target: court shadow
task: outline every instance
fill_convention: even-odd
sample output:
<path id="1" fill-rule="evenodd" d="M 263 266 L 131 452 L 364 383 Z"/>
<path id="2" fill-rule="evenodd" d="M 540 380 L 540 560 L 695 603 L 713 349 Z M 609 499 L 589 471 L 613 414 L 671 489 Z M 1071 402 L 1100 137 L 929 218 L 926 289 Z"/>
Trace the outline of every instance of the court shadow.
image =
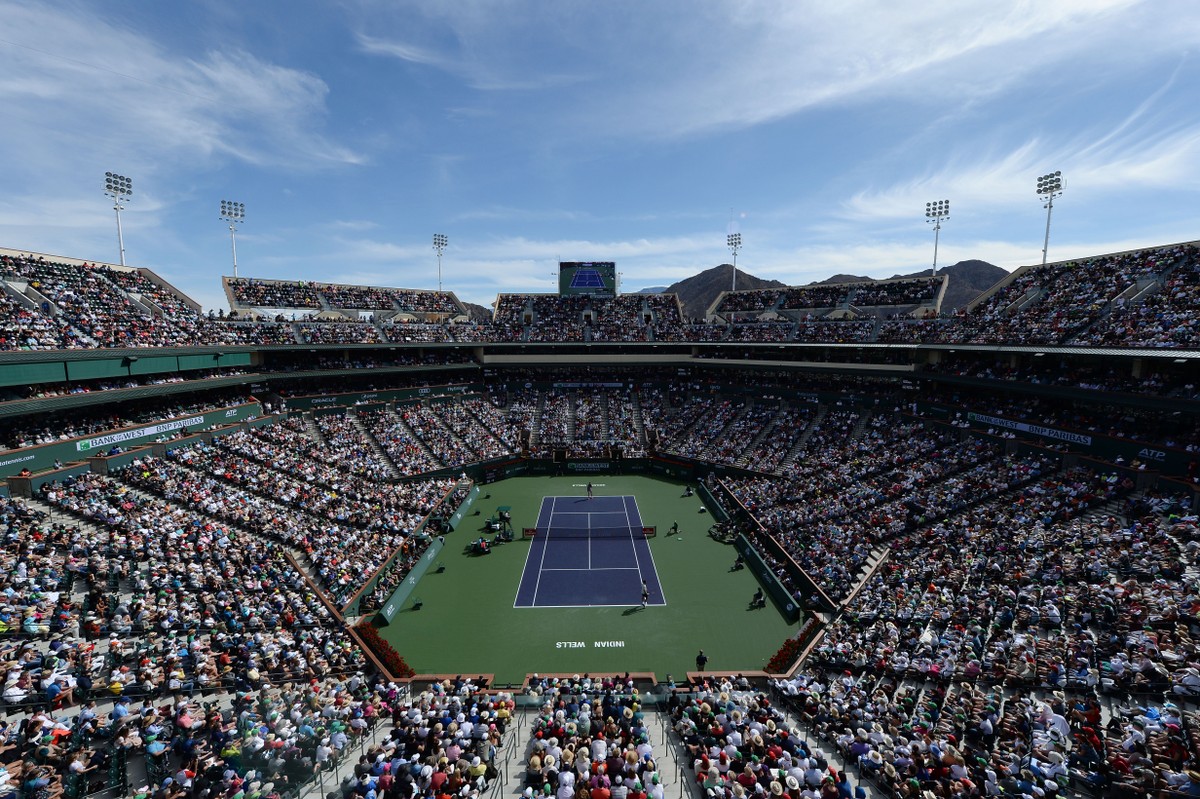
<path id="1" fill-rule="evenodd" d="M 622 612 L 622 616 L 630 616 L 640 612 L 645 609 L 641 606 L 636 606 L 627 609 Z"/>

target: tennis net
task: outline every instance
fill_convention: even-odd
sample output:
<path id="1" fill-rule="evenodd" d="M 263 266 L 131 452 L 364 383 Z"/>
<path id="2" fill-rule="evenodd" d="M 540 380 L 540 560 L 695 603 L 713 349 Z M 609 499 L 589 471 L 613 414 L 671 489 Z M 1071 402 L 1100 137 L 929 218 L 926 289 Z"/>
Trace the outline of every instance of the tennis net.
<path id="1" fill-rule="evenodd" d="M 620 527 L 607 527 L 573 528 L 562 527 L 540 528 L 534 527 L 522 529 L 522 538 L 529 539 L 544 536 L 554 539 L 569 539 L 573 538 L 584 539 L 590 538 L 597 539 L 627 539 L 639 535 L 645 538 L 652 538 L 657 536 L 656 526 L 645 526 L 640 528 Z"/>

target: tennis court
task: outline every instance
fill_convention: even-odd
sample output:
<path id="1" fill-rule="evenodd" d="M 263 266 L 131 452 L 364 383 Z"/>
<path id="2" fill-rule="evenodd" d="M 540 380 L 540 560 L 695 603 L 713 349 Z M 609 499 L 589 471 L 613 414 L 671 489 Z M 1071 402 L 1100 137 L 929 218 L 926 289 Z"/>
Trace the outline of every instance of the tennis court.
<path id="1" fill-rule="evenodd" d="M 641 605 L 643 579 L 649 588 L 649 605 L 665 605 L 666 601 L 644 530 L 635 497 L 626 495 L 589 498 L 585 496 L 543 496 L 535 530 L 520 580 L 514 607 L 592 607 Z"/>

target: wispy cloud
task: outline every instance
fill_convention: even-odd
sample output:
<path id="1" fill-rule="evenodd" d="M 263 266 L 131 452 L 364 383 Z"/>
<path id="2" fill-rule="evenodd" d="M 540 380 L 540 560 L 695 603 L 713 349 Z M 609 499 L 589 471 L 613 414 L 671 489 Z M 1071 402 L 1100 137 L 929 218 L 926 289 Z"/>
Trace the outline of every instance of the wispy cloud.
<path id="1" fill-rule="evenodd" d="M 503 59 L 481 58 L 478 52 L 472 48 L 464 52 L 452 53 L 417 46 L 403 40 L 382 38 L 359 32 L 356 39 L 364 53 L 392 57 L 407 62 L 436 68 L 454 74 L 472 88 L 483 91 L 531 91 L 563 87 L 579 83 L 587 78 L 582 74 L 562 72 L 526 72 L 516 77 Z"/>
<path id="2" fill-rule="evenodd" d="M 311 73 L 274 64 L 238 49 L 215 49 L 193 58 L 182 57 L 132 29 L 116 26 L 82 6 L 65 7 L 23 2 L 0 3 L 0 102 L 4 103 L 6 122 L 0 129 L 0 145 L 27 155 L 25 167 L 47 175 L 78 170 L 85 163 L 94 170 L 96 160 L 139 165 L 143 174 L 212 156 L 258 165 L 306 169 L 362 162 L 363 156 L 324 133 L 328 85 Z M 49 134 L 53 141 L 46 146 L 39 141 Z M 62 163 L 64 153 L 74 157 L 74 162 Z M 116 62 L 106 56 L 119 52 Z"/>
<path id="3" fill-rule="evenodd" d="M 568 209 L 540 208 L 526 208 L 498 205 L 487 206 L 489 207 L 464 210 L 454 217 L 455 222 L 502 221 L 558 221 L 575 222 L 591 219 L 592 215 L 586 212 Z"/>
<path id="4" fill-rule="evenodd" d="M 547 90 L 588 80 L 588 92 L 561 93 L 557 122 L 574 127 L 585 123 L 598 135 L 630 134 L 660 138 L 750 127 L 815 107 L 877 101 L 880 96 L 904 96 L 912 102 L 954 104 L 997 93 L 1054 67 L 1103 58 L 1106 64 L 1143 59 L 1146 47 L 1184 52 L 1200 35 L 1195 26 L 1173 23 L 1174 16 L 1188 17 L 1189 7 L 1183 0 L 1060 0 L 1056 2 L 970 0 L 949 5 L 919 6 L 859 0 L 820 5 L 779 0 L 753 3 L 733 0 L 700 4 L 669 0 L 649 5 L 631 0 L 585 6 L 575 4 L 414 2 L 400 15 L 390 3 L 362 0 L 356 6 L 366 21 L 357 37 L 362 50 L 449 72 L 475 88 Z M 545 63 L 571 64 L 569 72 L 546 72 Z"/>
<path id="5" fill-rule="evenodd" d="M 335 220 L 329 225 L 336 230 L 351 231 L 360 231 L 378 228 L 378 223 L 370 220 L 360 220 Z"/>
<path id="6" fill-rule="evenodd" d="M 1053 168 L 1062 171 L 1068 189 L 1085 190 L 1093 202 L 1111 190 L 1194 188 L 1200 178 L 1200 118 L 1183 119 L 1164 114 L 1152 115 L 1139 124 L 1146 111 L 1140 107 L 1111 131 L 1066 139 L 1032 138 L 1007 151 L 982 157 L 962 149 L 950 152 L 940 169 L 884 186 L 861 189 L 846 201 L 839 215 L 850 221 L 912 217 L 925 201 L 944 197 L 952 199 L 952 207 L 983 213 L 1031 202 L 1035 177 Z"/>

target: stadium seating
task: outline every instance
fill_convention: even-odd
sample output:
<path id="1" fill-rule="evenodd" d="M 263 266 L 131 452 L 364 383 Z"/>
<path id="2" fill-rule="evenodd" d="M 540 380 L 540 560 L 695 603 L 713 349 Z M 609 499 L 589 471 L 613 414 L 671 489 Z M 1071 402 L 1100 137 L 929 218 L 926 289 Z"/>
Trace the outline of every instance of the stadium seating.
<path id="1" fill-rule="evenodd" d="M 24 725 L 0 731 L 0 762 L 25 796 L 136 792 L 122 782 L 132 756 L 164 797 L 293 795 L 334 770 L 345 795 L 387 792 L 388 779 L 475 797 L 490 787 L 513 698 L 468 680 L 436 682 L 417 695 L 395 681 L 346 616 L 379 612 L 438 535 L 432 520 L 448 516 L 472 488 L 460 473 L 478 463 L 523 457 L 666 457 L 716 475 L 706 481 L 735 515 L 718 534 L 743 535 L 818 629 L 763 694 L 738 681 L 697 675 L 695 689 L 672 699 L 671 722 L 690 758 L 680 776 L 714 799 L 848 790 L 846 772 L 888 795 L 916 798 L 1092 790 L 1096 796 L 1185 795 L 1200 747 L 1200 634 L 1195 587 L 1200 527 L 1194 508 L 1195 461 L 1179 483 L 1159 482 L 1149 455 L 1104 464 L 1064 444 L 1079 433 L 1194 455 L 1200 447 L 1188 361 L 1128 366 L 1103 354 L 1059 361 L 1008 358 L 993 346 L 1196 348 L 1200 260 L 1191 244 L 1027 268 L 965 312 L 942 318 L 935 311 L 942 277 L 726 293 L 709 322 L 685 321 L 677 296 L 631 294 L 613 299 L 505 293 L 489 322 L 454 321 L 464 310 L 448 292 L 246 279 L 225 282 L 238 307 L 290 312 L 264 321 L 243 313 L 207 314 L 148 271 L 6 255 L 0 263 L 0 351 L 262 346 L 253 387 L 193 391 L 182 376 L 49 380 L 7 394 L 3 444 L 18 450 L 262 399 L 264 382 L 282 403 L 316 393 L 434 386 L 413 364 L 471 385 L 469 392 L 321 408 L 248 429 L 220 429 L 125 456 L 131 462 L 54 472 L 30 502 L 0 496 L 0 659 L 7 663 L 2 707 Z M 524 689 L 547 703 L 533 724 L 523 777 L 532 789 L 594 787 L 603 760 L 611 794 L 618 771 L 625 799 L 664 798 L 665 774 L 632 686 L 619 679 L 533 678 Z M 875 375 L 690 367 L 521 366 L 476 374 L 469 347 L 419 347 L 457 342 L 538 345 L 705 344 L 673 350 L 763 352 L 756 344 L 798 345 L 801 360 L 828 358 L 811 344 L 928 343 L 987 347 L 913 363 L 905 384 Z M 42 413 L 23 403 L 167 384 L 180 394 Z M 327 380 L 272 380 L 303 368 L 351 373 Z M 202 364 L 190 380 L 242 374 Z M 1068 434 L 1056 442 L 1026 432 L 1040 425 Z M 1026 427 L 974 423 L 971 413 Z"/>

